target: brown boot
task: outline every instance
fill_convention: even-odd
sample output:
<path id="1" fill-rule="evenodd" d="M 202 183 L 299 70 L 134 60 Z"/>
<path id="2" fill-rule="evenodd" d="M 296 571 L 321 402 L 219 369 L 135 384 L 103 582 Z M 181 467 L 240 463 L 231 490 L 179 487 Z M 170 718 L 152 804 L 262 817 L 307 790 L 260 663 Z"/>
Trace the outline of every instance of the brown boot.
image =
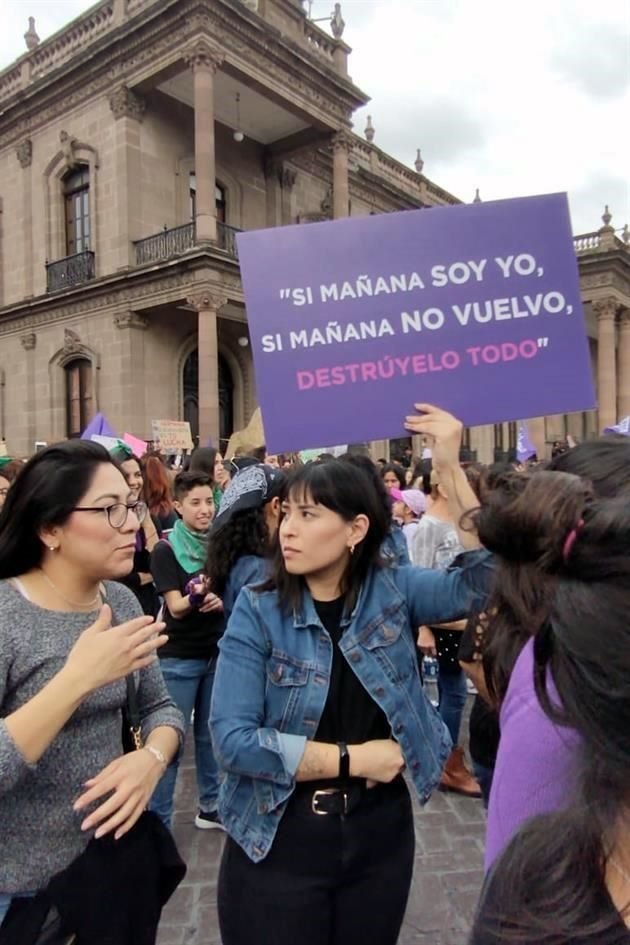
<path id="1" fill-rule="evenodd" d="M 464 749 L 456 746 L 452 751 L 446 762 L 439 785 L 439 790 L 457 793 L 470 797 L 479 798 L 483 795 L 479 785 L 466 766 L 464 758 Z"/>

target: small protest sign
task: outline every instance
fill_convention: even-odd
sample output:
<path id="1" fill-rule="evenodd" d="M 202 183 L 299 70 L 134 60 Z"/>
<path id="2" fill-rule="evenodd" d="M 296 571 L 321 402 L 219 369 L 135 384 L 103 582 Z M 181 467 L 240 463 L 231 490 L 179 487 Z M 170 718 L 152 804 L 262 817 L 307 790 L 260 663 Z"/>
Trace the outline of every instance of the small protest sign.
<path id="1" fill-rule="evenodd" d="M 275 452 L 304 449 L 328 442 L 353 442 L 405 435 L 403 419 L 416 402 L 431 402 L 453 412 L 468 426 L 591 409 L 596 404 L 566 194 L 554 195 L 439 208 L 242 233 L 237 236 L 260 403 L 265 419 L 267 446 Z"/>
<path id="2" fill-rule="evenodd" d="M 186 421 L 164 420 L 152 420 L 152 438 L 157 447 L 165 454 L 174 453 L 181 450 L 192 450 L 193 446 L 190 423 Z"/>

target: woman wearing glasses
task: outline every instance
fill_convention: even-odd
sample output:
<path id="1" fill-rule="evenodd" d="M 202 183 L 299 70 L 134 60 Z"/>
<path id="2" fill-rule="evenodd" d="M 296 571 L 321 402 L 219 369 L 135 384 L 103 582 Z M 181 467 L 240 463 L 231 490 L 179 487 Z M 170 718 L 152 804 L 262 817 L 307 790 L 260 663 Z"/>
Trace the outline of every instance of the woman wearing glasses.
<path id="1" fill-rule="evenodd" d="M 48 448 L 31 459 L 11 489 L 0 517 L 0 920 L 14 897 L 30 896 L 45 887 L 52 876 L 69 865 L 80 854 L 92 836 L 123 836 L 136 823 L 179 744 L 183 730 L 182 718 L 168 696 L 156 660 L 156 650 L 166 642 L 162 625 L 143 615 L 133 595 L 117 582 L 132 570 L 136 534 L 147 508 L 133 498 L 123 476 L 102 446 L 86 441 L 71 441 Z M 121 711 L 126 701 L 125 676 L 135 673 L 145 748 L 123 755 L 121 740 Z"/>
<path id="2" fill-rule="evenodd" d="M 144 613 L 151 616 L 156 616 L 159 610 L 160 602 L 150 568 L 150 556 L 159 539 L 158 531 L 147 506 L 145 513 L 135 537 L 135 551 L 132 571 L 122 581 L 136 596 Z M 128 484 L 130 496 L 134 500 L 144 500 L 144 478 L 140 460 L 129 447 L 121 444 L 110 452 L 111 457 L 121 470 Z"/>

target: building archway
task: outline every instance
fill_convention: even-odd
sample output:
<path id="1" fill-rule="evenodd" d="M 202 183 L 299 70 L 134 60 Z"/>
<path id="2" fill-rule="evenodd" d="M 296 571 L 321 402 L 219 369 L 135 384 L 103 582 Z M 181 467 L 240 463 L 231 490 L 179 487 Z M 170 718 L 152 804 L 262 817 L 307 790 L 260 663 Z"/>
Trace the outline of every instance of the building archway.
<path id="1" fill-rule="evenodd" d="M 198 399 L 199 379 L 199 365 L 198 348 L 194 348 L 189 354 L 184 362 L 182 370 L 183 405 L 183 419 L 190 423 L 193 441 L 199 436 L 199 403 Z M 219 426 L 220 448 L 224 448 L 234 430 L 234 378 L 227 360 L 219 353 L 218 358 L 219 417 Z"/>

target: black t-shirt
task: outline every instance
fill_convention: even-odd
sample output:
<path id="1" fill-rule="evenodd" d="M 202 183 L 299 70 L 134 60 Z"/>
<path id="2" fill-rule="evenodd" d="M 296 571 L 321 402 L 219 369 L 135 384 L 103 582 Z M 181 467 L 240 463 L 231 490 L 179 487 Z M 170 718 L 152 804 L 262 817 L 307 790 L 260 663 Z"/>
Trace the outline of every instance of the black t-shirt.
<path id="1" fill-rule="evenodd" d="M 348 744 L 356 744 L 375 739 L 385 739 L 391 737 L 391 729 L 385 714 L 364 688 L 348 664 L 338 645 L 342 634 L 341 625 L 345 599 L 324 602 L 314 601 L 315 609 L 333 644 L 333 654 L 330 685 L 325 705 L 314 741 L 333 744 L 343 740 Z"/>
<path id="2" fill-rule="evenodd" d="M 168 642 L 159 650 L 160 658 L 196 659 L 209 659 L 217 654 L 217 643 L 224 629 L 224 620 L 222 612 L 202 614 L 195 610 L 181 619 L 173 618 L 165 604 L 164 610 L 165 632 L 169 637 Z M 165 541 L 159 541 L 151 554 L 151 570 L 158 592 L 164 595 L 167 591 L 176 590 L 185 595 L 187 583 L 201 572 L 187 573 L 178 563 L 171 545 Z"/>

